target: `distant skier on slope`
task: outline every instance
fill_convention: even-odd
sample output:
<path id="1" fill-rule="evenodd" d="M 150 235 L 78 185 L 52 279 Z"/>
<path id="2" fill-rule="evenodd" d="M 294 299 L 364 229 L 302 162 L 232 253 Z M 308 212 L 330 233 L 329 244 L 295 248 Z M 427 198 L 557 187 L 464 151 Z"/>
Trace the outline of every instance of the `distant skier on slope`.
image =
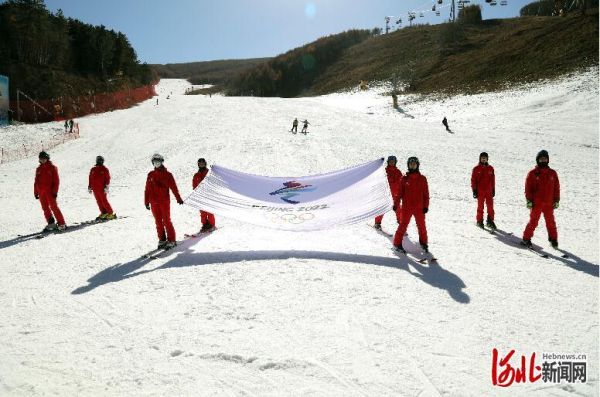
<path id="1" fill-rule="evenodd" d="M 477 199 L 476 223 L 477 222 L 477 227 L 484 228 L 483 221 L 484 202 L 487 207 L 487 218 L 486 225 L 493 230 L 495 230 L 496 226 L 494 222 L 494 215 L 493 198 L 495 195 L 495 179 L 494 168 L 488 164 L 488 155 L 486 152 L 482 152 L 479 157 L 479 164 L 473 168 L 471 178 L 471 186 L 473 194 L 473 198 Z"/>
<path id="2" fill-rule="evenodd" d="M 393 200 L 395 203 L 398 193 L 399 187 L 401 180 L 402 176 L 402 172 L 396 166 L 397 162 L 397 158 L 394 156 L 389 156 L 387 160 L 386 172 L 389 185 Z M 381 223 L 384 215 L 383 214 L 376 217 L 374 227 L 377 229 L 381 229 Z M 397 208 L 394 210 L 396 217 L 398 225 L 401 223 L 401 208 Z"/>
<path id="3" fill-rule="evenodd" d="M 206 176 L 209 170 L 207 167 L 206 159 L 202 158 L 198 158 L 198 171 L 194 174 L 192 184 L 194 190 L 201 183 Z M 202 225 L 201 232 L 205 232 L 212 231 L 216 226 L 215 222 L 215 218 L 213 214 L 206 211 L 200 210 L 200 216 Z"/>
<path id="4" fill-rule="evenodd" d="M 41 151 L 38 156 L 40 165 L 37 167 L 34 185 L 34 195 L 35 199 L 40 201 L 47 224 L 43 231 L 48 231 L 57 230 L 61 231 L 66 228 L 65 221 L 56 201 L 60 183 L 58 171 L 57 167 L 50 161 L 50 156 L 46 151 Z M 55 223 L 55 216 L 58 223 Z"/>
<path id="5" fill-rule="evenodd" d="M 310 123 L 305 119 L 303 122 L 303 127 L 301 131 L 301 133 L 307 134 L 308 132 L 307 130 L 308 126 Z"/>
<path id="6" fill-rule="evenodd" d="M 104 158 L 100 155 L 96 157 L 96 165 L 91 168 L 89 175 L 88 191 L 91 195 L 93 193 L 100 211 L 100 215 L 95 220 L 111 220 L 116 219 L 116 214 L 114 214 L 113 210 L 107 198 L 107 193 L 109 192 L 110 178 L 111 180 L 109 169 L 104 164 Z"/>
<path id="7" fill-rule="evenodd" d="M 404 251 L 402 241 L 408 227 L 410 220 L 414 216 L 418 231 L 419 241 L 424 251 L 428 252 L 428 240 L 425 219 L 425 215 L 428 211 L 429 203 L 429 193 L 427 180 L 425 176 L 421 175 L 419 168 L 420 163 L 417 157 L 410 157 L 407 162 L 408 171 L 401 180 L 399 187 L 397 196 L 395 200 L 393 209 L 397 210 L 402 203 L 401 221 L 394 236 L 393 245 L 400 251 Z"/>
<path id="8" fill-rule="evenodd" d="M 554 215 L 554 209 L 559 209 L 560 193 L 560 184 L 557 172 L 549 167 L 549 153 L 545 150 L 541 150 L 536 156 L 536 167 L 529 172 L 526 178 L 525 189 L 525 195 L 527 202 L 527 208 L 530 209 L 530 219 L 524 231 L 522 243 L 528 247 L 532 246 L 531 239 L 538 224 L 539 219 L 542 213 L 545 219 L 548 236 L 549 241 L 554 248 L 558 248 L 558 235 Z"/>
<path id="9" fill-rule="evenodd" d="M 178 204 L 183 204 L 174 177 L 164 166 L 164 158 L 159 154 L 154 154 L 151 159 L 154 170 L 148 173 L 145 189 L 145 205 L 148 210 L 151 210 L 155 220 L 158 238 L 159 239 L 158 248 L 170 249 L 176 245 L 176 234 L 170 216 L 170 197 L 169 190 L 171 190 L 175 196 Z"/>
<path id="10" fill-rule="evenodd" d="M 446 117 L 444 117 L 442 121 L 442 123 L 445 127 L 446 131 L 451 132 L 450 128 L 449 127 L 448 122 Z"/>
<path id="11" fill-rule="evenodd" d="M 296 133 L 297 133 L 298 124 L 298 120 L 296 117 L 293 121 L 293 125 L 291 130 L 290 131 L 295 134 Z"/>

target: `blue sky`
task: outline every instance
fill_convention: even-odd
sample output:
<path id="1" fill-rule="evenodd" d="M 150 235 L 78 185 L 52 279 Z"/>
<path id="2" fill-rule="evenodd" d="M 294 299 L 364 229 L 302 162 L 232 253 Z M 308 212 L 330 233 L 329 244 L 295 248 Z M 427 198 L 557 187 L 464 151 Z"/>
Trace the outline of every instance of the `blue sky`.
<path id="1" fill-rule="evenodd" d="M 354 28 L 364 28 L 385 27 L 384 16 L 402 17 L 404 27 L 408 22 L 406 16 L 408 11 L 426 11 L 423 18 L 418 18 L 413 22 L 426 23 L 440 23 L 449 18 L 449 0 L 443 0 L 440 17 L 430 11 L 435 0 L 246 0 L 104 0 L 100 1 L 64 0 L 46 0 L 47 9 L 54 12 L 60 8 L 66 17 L 71 17 L 95 25 L 103 24 L 110 29 L 123 32 L 129 39 L 136 51 L 141 62 L 156 63 L 172 63 L 226 59 L 238 59 L 274 56 L 323 36 Z M 516 17 L 521 7 L 533 1 L 507 0 L 509 5 L 491 7 L 482 0 L 471 0 L 482 5 L 484 19 Z M 391 26 L 397 26 L 392 19 Z"/>

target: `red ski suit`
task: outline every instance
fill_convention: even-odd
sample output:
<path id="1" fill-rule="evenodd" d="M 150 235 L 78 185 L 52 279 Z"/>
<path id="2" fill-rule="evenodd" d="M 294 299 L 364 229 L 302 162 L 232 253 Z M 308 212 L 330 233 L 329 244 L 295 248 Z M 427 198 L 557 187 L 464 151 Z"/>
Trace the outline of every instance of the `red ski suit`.
<path id="1" fill-rule="evenodd" d="M 170 216 L 170 200 L 169 189 L 173 192 L 178 203 L 182 202 L 176 183 L 173 176 L 164 166 L 161 166 L 148 173 L 145 189 L 145 206 L 150 205 L 156 224 L 157 233 L 159 240 L 166 240 L 176 242 L 176 234 Z"/>
<path id="2" fill-rule="evenodd" d="M 483 222 L 484 202 L 487 207 L 488 216 L 489 220 L 494 221 L 494 215 L 493 198 L 495 194 L 495 177 L 494 168 L 490 165 L 485 165 L 479 164 L 472 169 L 471 186 L 473 192 L 477 194 L 477 203 L 476 222 Z"/>
<path id="3" fill-rule="evenodd" d="M 386 168 L 386 172 L 389 185 L 393 200 L 395 203 L 398 192 L 401 179 L 403 175 L 399 169 L 395 166 L 388 165 Z M 399 225 L 401 221 L 401 208 L 397 208 L 395 212 L 396 212 L 396 218 Z M 383 214 L 376 217 L 375 221 L 376 224 L 381 224 L 384 215 Z"/>
<path id="4" fill-rule="evenodd" d="M 204 169 L 199 169 L 199 171 L 194 174 L 192 184 L 194 190 L 201 183 L 206 176 L 209 170 L 205 167 Z M 213 214 L 202 210 L 200 210 L 201 223 L 204 225 L 208 223 L 214 227 L 216 226 L 215 219 Z"/>
<path id="5" fill-rule="evenodd" d="M 401 180 L 398 191 L 398 194 L 393 204 L 397 209 L 402 201 L 402 212 L 401 222 L 395 234 L 393 242 L 394 246 L 400 246 L 409 224 L 410 220 L 414 216 L 418 231 L 420 244 L 427 244 L 428 240 L 425 222 L 425 209 L 429 209 L 429 195 L 427 179 L 417 171 L 409 171 Z"/>
<path id="6" fill-rule="evenodd" d="M 110 182 L 110 173 L 107 167 L 103 165 L 96 165 L 90 169 L 88 189 L 92 190 L 98 206 L 102 214 L 112 214 L 113 210 L 108 201 L 106 191 L 105 193 L 105 188 L 109 186 Z"/>
<path id="7" fill-rule="evenodd" d="M 555 170 L 548 167 L 541 167 L 537 166 L 527 174 L 525 186 L 525 196 L 527 200 L 533 202 L 533 206 L 530 213 L 530 219 L 524 231 L 523 236 L 523 240 L 531 240 L 538 222 L 542 213 L 545 219 L 549 239 L 557 241 L 558 237 L 556 225 L 554 217 L 554 203 L 560 201 L 560 185 L 558 176 Z"/>
<path id="8" fill-rule="evenodd" d="M 63 216 L 57 204 L 56 198 L 58 193 L 60 180 L 57 168 L 49 159 L 46 162 L 41 164 L 37 167 L 34 185 L 34 196 L 39 199 L 41 205 L 47 222 L 54 216 L 55 219 L 58 225 L 64 225 L 65 223 Z"/>

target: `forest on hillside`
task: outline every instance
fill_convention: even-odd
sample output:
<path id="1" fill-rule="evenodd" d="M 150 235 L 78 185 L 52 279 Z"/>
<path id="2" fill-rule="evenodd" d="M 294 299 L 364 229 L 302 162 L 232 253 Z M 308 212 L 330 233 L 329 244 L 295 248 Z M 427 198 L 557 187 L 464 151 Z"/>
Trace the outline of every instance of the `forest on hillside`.
<path id="1" fill-rule="evenodd" d="M 336 62 L 345 50 L 373 36 L 374 32 L 369 30 L 351 30 L 341 33 L 320 38 L 309 44 L 289 51 L 240 74 L 227 85 L 227 92 L 231 95 L 247 95 L 293 97 L 299 95 L 321 74 L 331 65 Z"/>
<path id="2" fill-rule="evenodd" d="M 47 9 L 43 0 L 7 0 L 0 4 L 0 74 L 9 76 L 11 92 L 13 98 L 17 87 L 35 98 L 48 98 L 64 95 L 77 95 L 98 92 L 116 91 L 125 87 L 134 87 L 147 84 L 156 79 L 156 73 L 147 65 L 139 62 L 135 51 L 128 39 L 123 33 L 108 29 L 104 26 L 94 26 L 72 18 L 66 18 L 60 9 L 54 14 Z"/>
<path id="3" fill-rule="evenodd" d="M 219 60 L 199 62 L 166 64 L 165 65 L 155 64 L 149 65 L 156 70 L 161 78 L 182 78 L 187 79 L 192 85 L 212 84 L 216 85 L 223 84 L 237 76 L 237 75 L 262 63 L 269 61 L 272 58 L 252 58 L 254 59 L 228 60 Z"/>

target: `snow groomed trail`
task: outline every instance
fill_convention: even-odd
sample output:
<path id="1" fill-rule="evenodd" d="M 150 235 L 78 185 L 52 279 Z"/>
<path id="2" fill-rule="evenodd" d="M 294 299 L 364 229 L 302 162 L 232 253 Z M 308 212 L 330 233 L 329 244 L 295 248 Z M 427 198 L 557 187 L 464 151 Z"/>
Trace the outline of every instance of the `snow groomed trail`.
<path id="1" fill-rule="evenodd" d="M 87 176 L 97 154 L 103 155 L 113 178 L 109 199 L 117 214 L 128 217 L 100 224 L 91 224 L 40 239 L 16 238 L 44 227 L 42 211 L 32 193 L 37 156 L 0 165 L 0 360 L 0 395 L 297 395 L 364 396 L 598 395 L 598 69 L 557 81 L 495 93 L 434 100 L 402 97 L 399 112 L 377 90 L 295 99 L 182 95 L 189 83 L 179 80 L 162 80 L 158 87 L 159 106 L 154 98 L 129 109 L 79 119 L 82 137 L 49 151 L 62 176 L 58 200 L 68 225 L 96 218 L 97 206 L 87 191 Z M 196 233 L 200 227 L 198 211 L 171 202 L 172 216 L 181 244 L 158 259 L 139 258 L 156 245 L 154 221 L 142 202 L 144 185 L 153 152 L 163 154 L 184 198 L 190 191 L 197 158 L 252 174 L 277 176 L 321 174 L 393 154 L 404 173 L 408 156 L 417 155 L 430 187 L 431 201 L 427 222 L 431 250 L 438 261 L 426 265 L 393 254 L 389 238 L 365 224 L 310 233 L 297 233 L 258 228 L 238 220 L 217 217 L 218 230 L 199 239 L 184 239 L 184 233 Z M 549 247 L 543 220 L 532 241 L 550 254 L 547 260 L 515 245 L 528 219 L 523 190 L 526 173 L 533 167 L 538 150 L 546 149 L 561 181 L 561 206 L 556 212 L 560 246 L 571 254 L 569 259 Z M 517 358 L 543 352 L 587 354 L 587 383 L 561 384 L 529 382 L 504 388 L 491 385 L 492 352 L 495 347 L 503 356 L 513 349 Z M 514 237 L 488 233 L 474 227 L 476 202 L 470 193 L 470 173 L 481 151 L 487 151 L 496 172 L 496 224 Z M 10 142 L 16 146 L 58 127 L 51 123 L 37 126 L 10 127 Z M 288 133 L 294 116 L 311 122 L 308 135 Z M 384 216 L 383 229 L 390 234 L 396 230 L 391 214 Z M 418 241 L 413 223 L 405 245 L 409 248 Z M 447 133 L 440 122 L 446 115 L 454 134 Z"/>

